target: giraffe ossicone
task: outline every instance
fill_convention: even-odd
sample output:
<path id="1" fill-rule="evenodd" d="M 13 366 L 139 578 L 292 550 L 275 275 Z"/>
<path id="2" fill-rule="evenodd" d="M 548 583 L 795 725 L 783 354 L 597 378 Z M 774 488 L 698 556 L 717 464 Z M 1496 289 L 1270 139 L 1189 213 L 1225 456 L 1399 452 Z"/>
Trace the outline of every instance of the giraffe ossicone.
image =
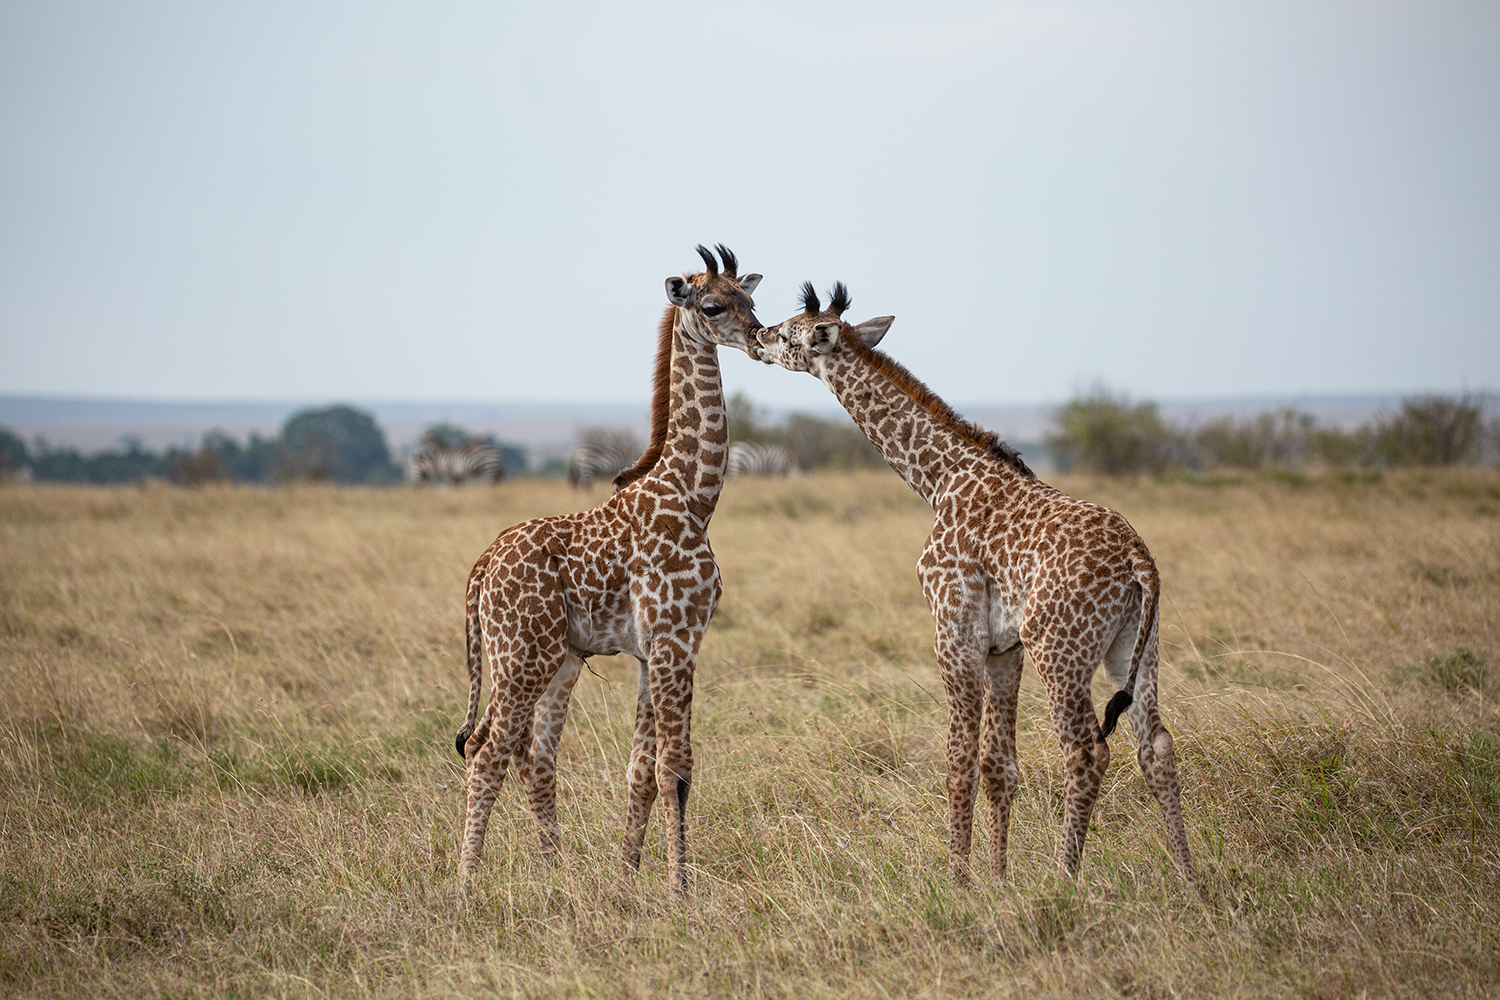
<path id="1" fill-rule="evenodd" d="M 556 854 L 562 843 L 556 808 L 556 755 L 573 687 L 589 655 L 632 654 L 640 664 L 636 720 L 628 772 L 622 861 L 627 870 L 638 869 L 647 822 L 659 789 L 667 788 L 668 884 L 679 893 L 686 887 L 686 806 L 692 778 L 691 708 L 695 659 L 722 588 L 706 530 L 726 474 L 727 421 L 717 356 L 718 345 L 733 346 L 759 356 L 758 330 L 751 294 L 762 276 L 737 274 L 737 260 L 721 243 L 718 258 L 700 246 L 706 270 L 666 279 L 669 303 L 659 326 L 653 397 L 651 443 L 636 464 L 616 477 L 617 491 L 592 510 L 528 521 L 503 532 L 475 563 L 466 588 L 466 651 L 470 685 L 468 715 L 454 742 L 466 762 L 466 817 L 458 874 L 466 881 L 478 868 L 489 817 L 511 764 L 524 785 L 545 854 Z M 485 659 L 490 665 L 491 693 L 483 719 L 477 717 Z"/>
<path id="2" fill-rule="evenodd" d="M 1171 853 L 1184 879 L 1194 884 L 1172 737 L 1161 721 L 1157 703 L 1159 574 L 1145 543 L 1121 514 L 1069 496 L 1039 481 L 1013 447 L 964 419 L 895 360 L 875 348 L 894 322 L 889 315 L 851 326 L 841 318 L 850 305 L 848 290 L 838 283 L 825 310 L 810 283 L 803 283 L 802 312 L 760 333 L 763 362 L 815 375 L 828 386 L 885 459 L 934 510 L 934 525 L 916 567 L 935 625 L 934 647 L 948 702 L 947 775 L 949 846 L 955 878 L 968 881 L 975 797 L 981 781 L 991 806 L 990 867 L 995 878 L 1004 874 L 1011 807 L 1019 785 L 1015 721 L 1024 650 L 1045 684 L 1052 722 L 1064 755 L 1065 816 L 1057 863 L 1069 877 L 1077 873 L 1088 825 L 1110 757 L 1107 739 L 1122 711 L 1130 719 L 1139 765 L 1165 816 Z M 1100 726 L 1089 687 L 1100 663 L 1117 689 Z"/>

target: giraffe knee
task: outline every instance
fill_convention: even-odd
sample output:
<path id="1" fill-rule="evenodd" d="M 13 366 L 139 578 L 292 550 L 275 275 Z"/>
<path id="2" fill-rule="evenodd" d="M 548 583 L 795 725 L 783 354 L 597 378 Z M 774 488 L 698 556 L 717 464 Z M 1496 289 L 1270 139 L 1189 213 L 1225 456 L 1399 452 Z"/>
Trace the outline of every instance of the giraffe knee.
<path id="1" fill-rule="evenodd" d="M 473 759 L 488 743 L 490 732 L 490 724 L 487 719 L 481 721 L 479 725 L 470 732 L 467 727 L 460 731 L 455 741 L 456 747 L 465 759 Z"/>
<path id="2" fill-rule="evenodd" d="M 1138 749 L 1138 761 L 1143 773 L 1150 776 L 1166 766 L 1175 770 L 1175 751 L 1173 738 L 1165 727 L 1159 726 L 1151 735 L 1149 739 L 1142 742 Z"/>
<path id="3" fill-rule="evenodd" d="M 1065 756 L 1065 773 L 1072 779 L 1089 780 L 1095 782 L 1101 779 L 1107 769 L 1110 758 L 1109 744 L 1103 738 L 1092 742 L 1081 742 L 1072 744 Z"/>

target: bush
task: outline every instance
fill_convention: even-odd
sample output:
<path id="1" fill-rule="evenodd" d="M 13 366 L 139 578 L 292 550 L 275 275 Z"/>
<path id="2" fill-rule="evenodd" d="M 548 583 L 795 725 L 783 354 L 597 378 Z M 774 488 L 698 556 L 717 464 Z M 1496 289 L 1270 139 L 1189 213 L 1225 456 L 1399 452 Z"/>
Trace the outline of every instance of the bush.
<path id="1" fill-rule="evenodd" d="M 1239 421 L 1227 416 L 1208 422 L 1190 435 L 1195 466 L 1257 468 L 1270 464 L 1291 466 L 1299 463 L 1307 451 L 1315 423 L 1312 415 L 1289 408 L 1274 412 L 1264 412 L 1249 420 Z"/>
<path id="2" fill-rule="evenodd" d="M 1047 445 L 1059 467 L 1065 471 L 1075 467 L 1108 474 L 1158 472 L 1170 466 L 1243 468 L 1294 467 L 1308 460 L 1334 466 L 1446 465 L 1479 462 L 1500 451 L 1500 420 L 1485 426 L 1482 398 L 1470 395 L 1409 397 L 1403 400 L 1399 413 L 1350 430 L 1318 425 L 1313 416 L 1290 408 L 1266 412 L 1242 422 L 1223 416 L 1191 430 L 1172 427 L 1161 418 L 1154 403 L 1129 404 L 1128 398 L 1100 386 L 1068 402 L 1054 414 L 1055 432 L 1047 436 Z"/>
<path id="3" fill-rule="evenodd" d="M 885 467 L 884 459 L 850 418 L 826 419 L 803 414 L 791 414 L 782 427 L 779 442 L 788 447 L 804 470 L 827 468 L 846 470 Z"/>
<path id="4" fill-rule="evenodd" d="M 1383 464 L 1432 466 L 1460 464 L 1477 460 L 1484 443 L 1483 407 L 1480 400 L 1466 393 L 1457 397 L 1430 395 L 1403 399 L 1399 414 L 1377 420 L 1374 433 L 1376 454 Z"/>
<path id="5" fill-rule="evenodd" d="M 1162 420 L 1155 403 L 1143 402 L 1132 406 L 1125 395 L 1116 396 L 1103 386 L 1096 386 L 1086 395 L 1069 401 L 1055 413 L 1053 419 L 1057 430 L 1046 437 L 1046 444 L 1058 465 L 1064 471 L 1077 467 L 1088 471 L 1113 475 L 1141 472 L 1156 473 L 1171 464 L 1180 446 L 1179 436 Z"/>
<path id="6" fill-rule="evenodd" d="M 727 400 L 727 419 L 729 440 L 783 445 L 791 452 L 802 469 L 830 468 L 839 469 L 879 468 L 886 464 L 880 454 L 848 416 L 824 418 L 803 414 L 793 414 L 780 424 L 770 423 L 766 412 L 742 392 L 737 392 Z"/>
<path id="7" fill-rule="evenodd" d="M 23 440 L 7 428 L 0 427 L 0 480 L 22 477 L 29 473 L 30 463 L 28 451 Z"/>

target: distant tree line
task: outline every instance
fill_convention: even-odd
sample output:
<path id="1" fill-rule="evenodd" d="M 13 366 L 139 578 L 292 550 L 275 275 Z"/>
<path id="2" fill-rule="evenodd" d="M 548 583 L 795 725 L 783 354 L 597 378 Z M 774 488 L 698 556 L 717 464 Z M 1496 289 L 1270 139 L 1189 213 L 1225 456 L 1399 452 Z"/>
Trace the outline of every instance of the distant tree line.
<path id="1" fill-rule="evenodd" d="M 1301 468 L 1305 466 L 1368 467 L 1439 466 L 1474 464 L 1493 460 L 1500 451 L 1500 420 L 1485 421 L 1484 398 L 1472 394 L 1411 396 L 1402 400 L 1399 410 L 1350 429 L 1319 422 L 1313 415 L 1290 408 L 1266 412 L 1244 420 L 1225 416 L 1196 425 L 1176 424 L 1165 419 L 1154 402 L 1131 402 L 1127 396 L 1097 387 L 1065 403 L 1055 414 L 1046 445 L 1058 467 L 1113 475 L 1221 468 L 1255 469 L 1265 467 Z"/>
<path id="2" fill-rule="evenodd" d="M 794 413 L 778 423 L 770 422 L 764 410 L 742 392 L 737 392 L 727 400 L 729 440 L 780 444 L 788 448 L 802 469 L 839 469 L 844 470 L 886 467 L 883 458 L 849 417 L 841 415 L 832 419 Z"/>
<path id="3" fill-rule="evenodd" d="M 302 481 L 377 484 L 397 482 L 403 472 L 392 460 L 385 436 L 371 415 L 348 406 L 301 410 L 289 417 L 276 437 L 267 439 L 253 433 L 244 445 L 218 429 L 204 435 L 198 448 L 169 447 L 164 453 L 147 450 L 136 440 L 126 439 L 122 448 L 84 455 L 74 448 L 54 448 L 39 438 L 29 446 L 10 430 L 0 427 L 0 476 L 44 481 L 107 484 L 154 478 L 189 485 L 225 481 L 260 483 Z"/>
<path id="4" fill-rule="evenodd" d="M 847 470 L 866 468 L 883 468 L 885 464 L 879 453 L 848 416 L 826 418 L 794 413 L 777 422 L 772 421 L 766 411 L 741 391 L 730 396 L 726 402 L 729 440 L 782 445 L 788 448 L 802 470 L 823 469 Z M 644 446 L 635 433 L 627 429 L 607 427 L 584 427 L 577 434 L 579 448 L 571 460 L 576 461 L 580 451 L 587 450 L 628 457 L 627 465 L 643 452 Z M 544 475 L 563 474 L 569 467 L 562 459 L 550 459 L 538 471 Z"/>

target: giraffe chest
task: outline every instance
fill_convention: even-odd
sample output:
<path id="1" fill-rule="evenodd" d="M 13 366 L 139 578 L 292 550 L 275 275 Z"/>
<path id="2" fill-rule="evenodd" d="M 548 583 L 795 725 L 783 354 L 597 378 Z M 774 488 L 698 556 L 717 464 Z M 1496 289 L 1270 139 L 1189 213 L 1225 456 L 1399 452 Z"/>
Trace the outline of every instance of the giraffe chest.
<path id="1" fill-rule="evenodd" d="M 654 638 L 690 628 L 705 628 L 721 594 L 718 569 L 704 532 L 643 532 L 633 531 L 600 541 L 589 551 L 570 553 L 571 574 L 567 596 L 569 645 L 583 655 L 610 655 L 621 653 L 648 659 Z"/>
<path id="2" fill-rule="evenodd" d="M 918 563 L 918 572 L 929 607 L 940 628 L 966 633 L 992 653 L 1001 653 L 1019 644 L 1038 577 L 1037 552 L 1028 542 L 1026 530 L 973 504 L 939 505 L 933 528 Z"/>

